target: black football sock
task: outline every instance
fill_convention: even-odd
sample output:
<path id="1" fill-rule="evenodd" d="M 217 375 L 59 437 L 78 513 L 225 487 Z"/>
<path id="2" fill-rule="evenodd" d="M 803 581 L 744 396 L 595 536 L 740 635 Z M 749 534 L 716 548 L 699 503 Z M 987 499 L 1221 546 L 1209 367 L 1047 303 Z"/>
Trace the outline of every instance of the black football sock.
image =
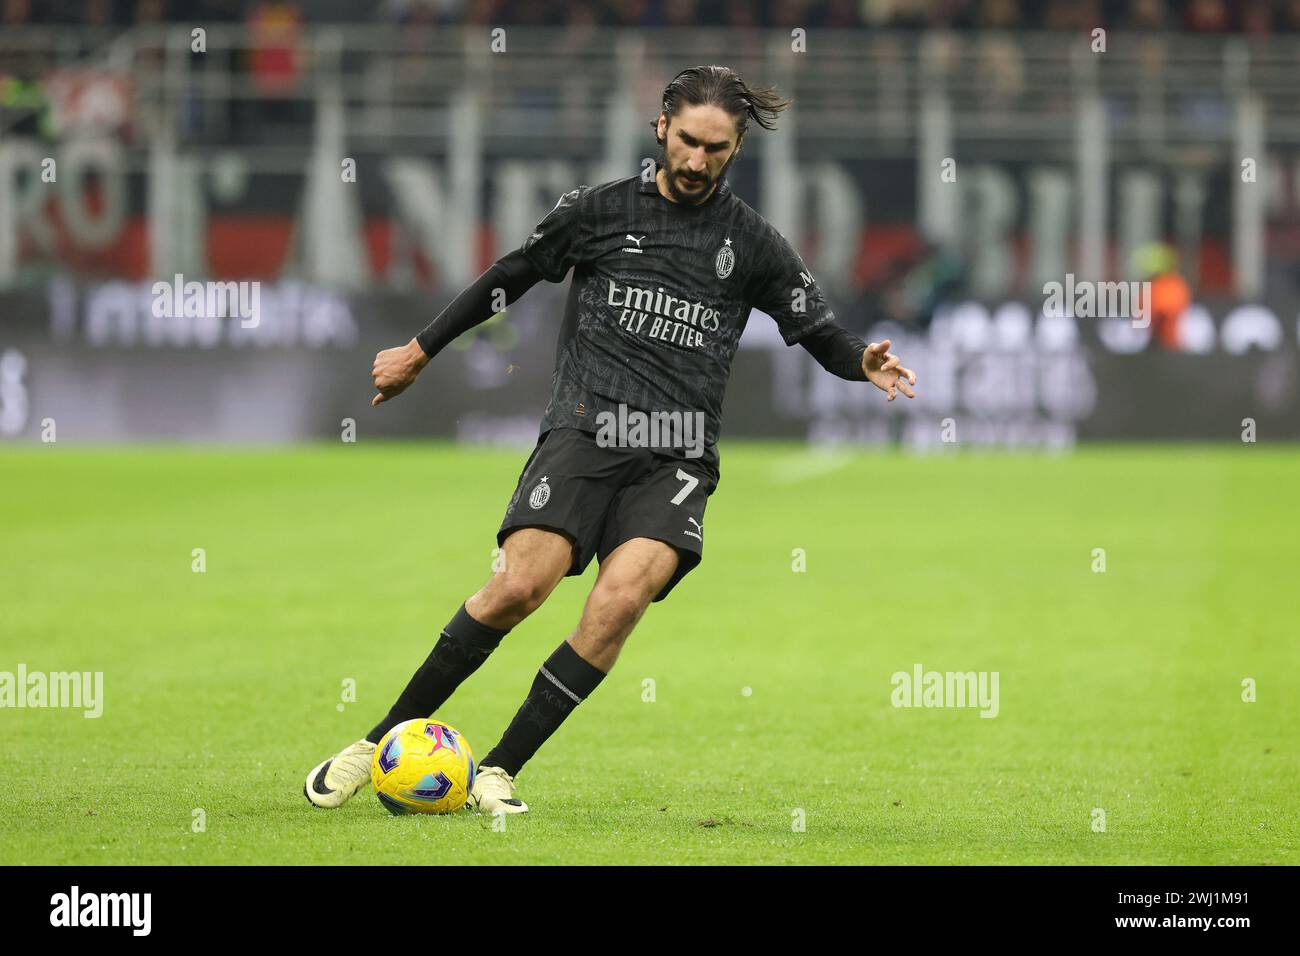
<path id="1" fill-rule="evenodd" d="M 591 694 L 606 675 L 584 659 L 565 640 L 540 668 L 526 699 L 498 744 L 481 762 L 482 766 L 499 766 L 513 777 L 555 731 L 575 707 Z"/>
<path id="2" fill-rule="evenodd" d="M 474 619 L 462 605 L 442 632 L 438 641 L 426 660 L 414 674 L 386 717 L 367 735 L 366 740 L 377 743 L 390 728 L 403 721 L 430 716 L 448 699 L 457 687 L 479 667 L 499 644 L 508 631 L 494 629 Z"/>

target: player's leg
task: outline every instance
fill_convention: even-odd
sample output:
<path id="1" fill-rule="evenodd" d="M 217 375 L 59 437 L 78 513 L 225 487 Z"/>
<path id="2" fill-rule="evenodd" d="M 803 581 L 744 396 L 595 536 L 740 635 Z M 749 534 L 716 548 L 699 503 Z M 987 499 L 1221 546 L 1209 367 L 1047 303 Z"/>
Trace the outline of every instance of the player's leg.
<path id="1" fill-rule="evenodd" d="M 528 695 L 498 745 L 483 758 L 470 802 L 482 812 L 526 812 L 527 806 L 513 796 L 513 778 L 579 703 L 592 693 L 613 666 L 621 648 L 646 609 L 674 575 L 680 558 L 676 550 L 662 541 L 638 537 L 622 543 L 605 558 L 576 630 L 541 666 Z"/>
<path id="2" fill-rule="evenodd" d="M 318 765 L 309 774 L 303 790 L 309 801 L 323 808 L 338 808 L 370 779 L 370 764 L 376 746 L 386 731 L 404 720 L 428 716 L 441 707 L 459 685 L 479 668 L 509 631 L 541 605 L 574 564 L 573 543 L 560 532 L 525 526 L 509 534 L 502 542 L 503 564 L 480 590 L 470 597 L 459 609 L 441 633 L 438 642 L 383 719 L 363 738 Z"/>
<path id="3" fill-rule="evenodd" d="M 444 629 L 425 663 L 417 670 L 387 715 L 371 730 L 366 739 L 377 744 L 388 729 L 408 719 L 430 716 L 447 701 L 456 688 L 477 670 L 510 630 L 538 608 L 549 596 L 573 564 L 573 545 L 567 537 L 552 530 L 527 527 L 516 530 L 503 540 L 501 570 L 494 572 L 485 585 L 462 605 Z"/>
<path id="4" fill-rule="evenodd" d="M 497 537 L 505 558 L 504 568 L 460 608 L 423 666 L 415 674 L 396 704 L 367 737 L 317 766 L 308 777 L 303 791 L 313 804 L 324 807 L 339 807 L 369 780 L 369 761 L 381 736 L 395 724 L 412 717 L 428 716 L 483 662 L 508 631 L 544 601 L 565 574 L 580 575 L 595 554 L 602 534 L 604 517 L 614 495 L 641 463 L 634 451 L 599 447 L 593 435 L 571 427 L 545 431 L 525 464 Z"/>
<path id="5" fill-rule="evenodd" d="M 604 675 L 611 671 L 625 642 L 651 602 L 675 572 L 680 558 L 674 549 L 659 541 L 647 538 L 635 538 L 621 544 L 602 563 L 593 590 L 584 606 L 578 627 L 566 642 L 576 654 Z"/>

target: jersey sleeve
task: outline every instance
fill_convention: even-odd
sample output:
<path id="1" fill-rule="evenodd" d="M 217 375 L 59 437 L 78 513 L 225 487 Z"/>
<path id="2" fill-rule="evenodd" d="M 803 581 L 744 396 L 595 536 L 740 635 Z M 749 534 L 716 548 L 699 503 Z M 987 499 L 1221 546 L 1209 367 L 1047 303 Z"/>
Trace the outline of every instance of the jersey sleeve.
<path id="1" fill-rule="evenodd" d="M 423 330 L 416 337 L 417 342 L 428 357 L 432 358 L 447 345 L 463 333 L 488 320 L 498 312 L 497 290 L 504 291 L 506 306 L 515 301 L 542 278 L 522 251 L 514 250 L 496 262 L 458 296 Z"/>
<path id="2" fill-rule="evenodd" d="M 771 316 L 775 321 L 786 345 L 793 345 L 810 332 L 834 320 L 834 314 L 827 304 L 817 283 L 789 242 L 776 229 L 770 229 L 765 248 L 755 271 L 751 290 L 753 306 Z"/>
<path id="3" fill-rule="evenodd" d="M 590 232 L 590 225 L 585 215 L 586 198 L 590 192 L 590 187 L 581 186 L 562 195 L 556 205 L 541 221 L 520 247 L 523 253 L 546 280 L 552 282 L 561 282 L 573 266 L 582 260 Z"/>

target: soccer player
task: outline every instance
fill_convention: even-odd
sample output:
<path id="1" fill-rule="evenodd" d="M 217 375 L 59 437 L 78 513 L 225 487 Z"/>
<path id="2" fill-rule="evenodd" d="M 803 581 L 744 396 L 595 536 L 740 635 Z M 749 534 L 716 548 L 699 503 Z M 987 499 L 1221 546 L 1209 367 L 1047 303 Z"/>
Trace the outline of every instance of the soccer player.
<path id="1" fill-rule="evenodd" d="M 567 192 L 519 248 L 497 261 L 410 343 L 378 353 L 373 366 L 374 406 L 400 395 L 448 342 L 494 315 L 498 289 L 510 303 L 541 279 L 559 283 L 574 270 L 558 341 L 552 393 L 534 446 L 497 534 L 505 565 L 459 608 L 390 710 L 365 737 L 315 767 L 306 777 L 305 794 L 316 807 L 339 807 L 367 782 L 376 745 L 392 725 L 433 714 L 511 631 L 543 603 L 564 576 L 581 574 L 595 555 L 600 570 L 576 628 L 543 663 L 514 719 L 478 768 L 468 800 L 480 812 L 526 812 L 527 806 L 514 795 L 516 774 L 578 705 L 597 688 L 650 603 L 662 600 L 702 560 L 704 507 L 720 479 L 717 447 L 723 396 L 737 344 L 753 307 L 773 317 L 786 345 L 801 344 L 830 373 L 912 398 L 916 377 L 889 350 L 889 340 L 867 345 L 837 324 L 812 275 L 784 237 L 731 191 L 725 175 L 740 154 L 750 120 L 769 130 L 789 103 L 772 90 L 751 88 L 729 67 L 707 66 L 683 70 L 666 87 L 655 129 L 660 150 L 655 172 Z M 642 427 L 649 418 L 664 427 Z"/>

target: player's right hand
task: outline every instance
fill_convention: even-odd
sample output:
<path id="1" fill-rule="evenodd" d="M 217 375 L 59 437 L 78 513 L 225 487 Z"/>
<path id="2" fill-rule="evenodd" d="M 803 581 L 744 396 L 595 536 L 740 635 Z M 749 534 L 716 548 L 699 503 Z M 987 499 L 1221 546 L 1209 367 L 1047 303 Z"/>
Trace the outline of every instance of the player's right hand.
<path id="1" fill-rule="evenodd" d="M 415 338 L 405 345 L 381 351 L 376 355 L 372 370 L 373 385 L 379 392 L 372 400 L 373 407 L 399 394 L 412 384 L 429 359 Z"/>

